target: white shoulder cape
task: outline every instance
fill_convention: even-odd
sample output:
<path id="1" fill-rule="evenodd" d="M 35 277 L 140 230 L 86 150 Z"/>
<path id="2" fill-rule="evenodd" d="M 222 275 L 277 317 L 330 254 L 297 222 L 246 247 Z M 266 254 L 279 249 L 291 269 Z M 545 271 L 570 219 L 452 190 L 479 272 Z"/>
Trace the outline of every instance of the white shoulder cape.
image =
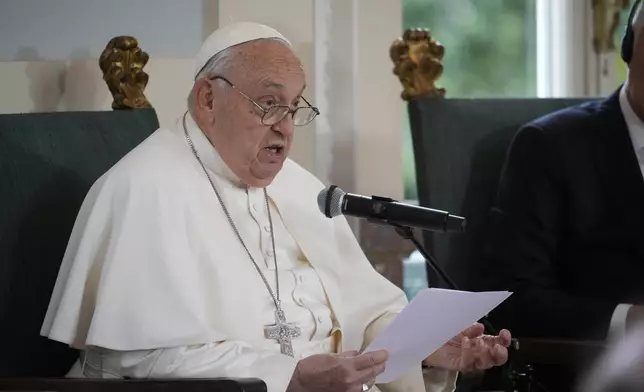
<path id="1" fill-rule="evenodd" d="M 116 350 L 142 350 L 212 343 L 227 340 L 242 340 L 253 346 L 263 341 L 263 326 L 254 322 L 253 315 L 264 306 L 263 283 L 234 234 L 201 168 L 193 156 L 180 129 L 159 129 L 118 163 L 94 184 L 85 199 L 73 229 L 41 332 L 45 336 L 81 349 L 87 346 L 96 346 Z M 328 219 L 317 209 L 316 196 L 325 186 L 311 174 L 288 159 L 282 171 L 268 188 L 268 194 L 277 206 L 285 224 L 320 277 L 342 333 L 341 350 L 360 350 L 371 338 L 369 330 L 380 330 L 379 320 L 389 319 L 407 304 L 403 292 L 375 271 L 364 255 L 344 217 Z"/>

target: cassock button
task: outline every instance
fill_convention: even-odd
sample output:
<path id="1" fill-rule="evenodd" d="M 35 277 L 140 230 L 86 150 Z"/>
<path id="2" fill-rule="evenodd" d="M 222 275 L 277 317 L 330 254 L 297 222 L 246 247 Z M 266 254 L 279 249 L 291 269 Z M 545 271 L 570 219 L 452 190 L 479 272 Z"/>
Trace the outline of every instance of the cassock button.
<path id="1" fill-rule="evenodd" d="M 270 232 L 271 229 L 270 226 L 266 225 L 265 224 L 264 229 L 266 232 Z"/>
<path id="2" fill-rule="evenodd" d="M 272 250 L 268 250 L 266 253 L 268 257 L 273 257 L 274 254 Z"/>
<path id="3" fill-rule="evenodd" d="M 318 315 L 320 316 L 317 316 L 317 318 L 318 322 L 322 323 L 323 321 L 322 316 Z"/>

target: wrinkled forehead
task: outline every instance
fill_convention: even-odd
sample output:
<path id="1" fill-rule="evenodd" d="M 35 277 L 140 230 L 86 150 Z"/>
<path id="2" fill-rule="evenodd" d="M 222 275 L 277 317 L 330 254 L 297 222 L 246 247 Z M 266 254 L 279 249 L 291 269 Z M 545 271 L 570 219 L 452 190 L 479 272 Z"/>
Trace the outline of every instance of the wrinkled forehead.
<path id="1" fill-rule="evenodd" d="M 282 90 L 299 94 L 305 85 L 305 74 L 302 62 L 288 45 L 278 40 L 262 40 L 241 45 L 236 49 L 235 62 L 231 70 L 241 87 L 250 88 L 269 88 Z"/>

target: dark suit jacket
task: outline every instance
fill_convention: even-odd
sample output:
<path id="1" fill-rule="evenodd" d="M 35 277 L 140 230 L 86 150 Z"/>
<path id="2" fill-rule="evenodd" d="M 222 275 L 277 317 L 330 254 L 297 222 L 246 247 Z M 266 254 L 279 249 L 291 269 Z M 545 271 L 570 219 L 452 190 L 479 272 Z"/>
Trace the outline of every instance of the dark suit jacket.
<path id="1" fill-rule="evenodd" d="M 491 316 L 500 327 L 510 327 L 516 336 L 604 339 L 614 310 L 619 303 L 644 303 L 644 181 L 620 107 L 619 90 L 606 100 L 587 103 L 548 115 L 526 125 L 519 130 L 510 148 L 500 182 L 496 205 L 492 211 L 484 255 L 495 278 L 490 288 L 511 290 L 515 294 Z"/>

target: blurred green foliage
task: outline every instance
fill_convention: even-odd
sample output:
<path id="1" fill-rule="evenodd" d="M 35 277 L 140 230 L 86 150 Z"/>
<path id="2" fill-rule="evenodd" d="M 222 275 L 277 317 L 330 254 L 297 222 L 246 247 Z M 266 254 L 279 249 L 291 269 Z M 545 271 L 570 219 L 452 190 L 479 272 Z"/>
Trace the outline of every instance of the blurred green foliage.
<path id="1" fill-rule="evenodd" d="M 620 86 L 626 78 L 627 74 L 627 66 L 621 58 L 621 41 L 625 31 L 630 11 L 630 9 L 622 10 L 621 17 L 621 22 L 618 28 L 615 33 L 615 42 L 617 46 L 617 55 L 615 60 L 617 68 L 617 82 Z"/>
<path id="2" fill-rule="evenodd" d="M 403 28 L 430 28 L 433 38 L 445 45 L 444 72 L 437 85 L 446 89 L 448 98 L 478 97 L 523 97 L 536 95 L 536 33 L 535 0 L 403 0 Z M 416 199 L 417 195 L 413 153 L 407 115 L 404 117 L 404 163 L 405 199 Z"/>

